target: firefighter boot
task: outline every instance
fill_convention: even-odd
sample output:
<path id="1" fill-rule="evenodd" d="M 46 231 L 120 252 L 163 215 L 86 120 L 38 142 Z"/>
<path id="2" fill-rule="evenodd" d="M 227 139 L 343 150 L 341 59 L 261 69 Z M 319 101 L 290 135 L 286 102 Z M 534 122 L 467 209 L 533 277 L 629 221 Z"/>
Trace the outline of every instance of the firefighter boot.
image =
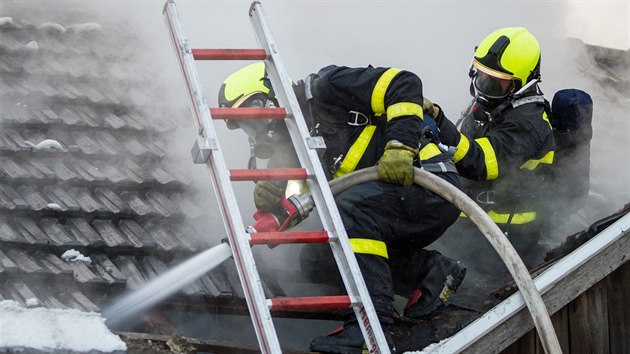
<path id="1" fill-rule="evenodd" d="M 405 308 L 404 312 L 405 316 L 413 318 L 420 318 L 435 311 L 446 304 L 450 296 L 461 284 L 464 278 L 466 272 L 466 268 L 461 262 L 453 260 L 443 255 L 436 251 L 428 251 L 428 257 L 426 265 L 426 273 L 421 279 L 417 288 L 413 291 Z"/>
<path id="2" fill-rule="evenodd" d="M 359 325 L 354 319 L 353 321 L 347 322 L 341 327 L 323 336 L 319 336 L 313 339 L 310 345 L 310 351 L 322 353 L 332 353 L 355 354 L 367 353 L 367 347 Z M 396 353 L 391 334 L 386 330 L 394 321 L 389 319 L 387 324 L 381 323 L 389 346 L 392 354 Z"/>

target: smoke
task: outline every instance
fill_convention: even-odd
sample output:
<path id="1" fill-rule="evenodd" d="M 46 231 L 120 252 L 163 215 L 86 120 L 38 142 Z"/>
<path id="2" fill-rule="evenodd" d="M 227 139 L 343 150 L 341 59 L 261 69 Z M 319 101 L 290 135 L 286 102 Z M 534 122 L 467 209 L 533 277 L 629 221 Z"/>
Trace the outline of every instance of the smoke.
<path id="1" fill-rule="evenodd" d="M 539 39 L 542 49 L 542 88 L 548 99 L 560 88 L 580 88 L 590 93 L 594 101 L 594 137 L 592 143 L 592 192 L 591 207 L 579 217 L 578 226 L 618 209 L 630 200 L 630 154 L 628 117 L 630 93 L 605 83 L 611 76 L 629 82 L 627 65 L 618 72 L 607 73 L 579 43 L 568 43 L 565 37 L 589 34 L 588 43 L 607 45 L 607 37 L 617 38 L 620 33 L 628 34 L 628 11 L 619 11 L 619 3 L 599 3 L 589 10 L 589 16 L 573 17 L 575 2 L 507 1 L 263 1 L 264 11 L 289 74 L 295 81 L 331 63 L 352 66 L 393 66 L 416 72 L 423 79 L 425 96 L 440 104 L 450 118 L 455 121 L 470 99 L 468 74 L 474 47 L 489 33 L 503 26 L 525 26 Z M 149 76 L 153 101 L 147 106 L 169 115 L 169 122 L 177 129 L 166 137 L 169 156 L 165 169 L 178 171 L 192 180 L 199 197 L 213 202 L 212 214 L 217 212 L 206 166 L 193 165 L 189 152 L 196 135 L 179 69 L 162 18 L 163 1 L 104 1 L 49 1 L 3 2 L 1 12 L 18 7 L 36 21 L 70 23 L 96 22 L 127 34 L 134 47 L 126 49 L 135 59 L 138 72 Z M 193 48 L 258 48 L 248 17 L 249 1 L 183 1 L 177 1 L 183 27 Z M 217 134 L 229 168 L 245 168 L 249 154 L 247 136 L 241 131 L 227 129 L 222 122 L 216 122 Z M 228 75 L 247 63 L 241 62 L 197 62 L 208 105 L 215 108 L 219 86 Z M 237 198 L 246 223 L 255 210 L 252 200 L 252 182 L 234 183 Z M 279 247 L 273 251 L 272 264 L 289 258 Z M 217 225 L 211 230 L 218 235 L 200 235 L 201 238 L 220 238 L 224 227 Z M 131 95 L 137 87 L 127 87 L 125 93 Z M 567 235 L 571 229 L 561 230 L 557 235 Z M 599 9 L 606 9 L 605 17 L 600 15 Z"/>

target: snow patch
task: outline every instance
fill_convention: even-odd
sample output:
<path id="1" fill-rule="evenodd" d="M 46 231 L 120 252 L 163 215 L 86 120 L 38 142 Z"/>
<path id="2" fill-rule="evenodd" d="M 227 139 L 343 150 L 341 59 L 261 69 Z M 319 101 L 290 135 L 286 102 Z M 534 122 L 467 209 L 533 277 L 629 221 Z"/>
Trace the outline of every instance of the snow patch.
<path id="1" fill-rule="evenodd" d="M 14 20 L 10 17 L 0 17 L 0 28 L 15 28 L 18 26 L 12 21 Z"/>
<path id="2" fill-rule="evenodd" d="M 44 352 L 101 352 L 105 353 L 118 352 L 126 352 L 126 345 L 120 338 L 109 331 L 100 314 L 92 312 L 83 312 L 73 309 L 24 308 L 14 301 L 10 300 L 0 301 L 0 352 L 9 349 L 19 352 L 39 351 Z"/>
<path id="3" fill-rule="evenodd" d="M 28 298 L 26 301 L 26 306 L 27 308 L 31 308 L 40 307 L 41 305 L 40 301 L 36 298 Z"/>
<path id="4" fill-rule="evenodd" d="M 54 203 L 48 203 L 46 207 L 48 208 L 46 209 L 57 210 L 57 211 L 61 210 L 61 208 L 58 204 Z"/>
<path id="5" fill-rule="evenodd" d="M 60 24 L 51 22 L 44 22 L 46 23 L 42 23 L 39 27 L 40 30 L 43 30 L 51 32 L 57 32 L 62 33 L 66 32 L 66 28 Z"/>
<path id="6" fill-rule="evenodd" d="M 51 139 L 46 139 L 36 144 L 35 144 L 29 141 L 25 141 L 25 144 L 29 146 L 34 150 L 38 151 L 43 150 L 53 150 L 64 151 L 63 147 L 62 146 L 58 141 Z"/>
<path id="7" fill-rule="evenodd" d="M 89 32 L 100 31 L 102 27 L 100 24 L 96 23 L 85 23 L 81 24 L 77 24 L 67 27 L 67 30 L 70 31 L 77 33 L 85 33 Z"/>
<path id="8" fill-rule="evenodd" d="M 91 258 L 85 256 L 78 251 L 73 249 L 70 249 L 63 253 L 61 257 L 64 261 L 71 262 L 82 262 L 87 264 L 88 265 L 92 264 L 91 263 Z"/>
<path id="9" fill-rule="evenodd" d="M 435 349 L 440 346 L 445 342 L 449 340 L 451 338 L 446 338 L 441 341 L 437 343 L 433 343 L 425 347 L 423 350 L 419 351 L 410 351 L 404 353 L 406 354 L 428 354 L 432 352 Z"/>
<path id="10" fill-rule="evenodd" d="M 39 47 L 36 41 L 31 41 L 25 45 L 25 48 L 31 50 L 31 51 L 35 51 L 39 50 Z"/>

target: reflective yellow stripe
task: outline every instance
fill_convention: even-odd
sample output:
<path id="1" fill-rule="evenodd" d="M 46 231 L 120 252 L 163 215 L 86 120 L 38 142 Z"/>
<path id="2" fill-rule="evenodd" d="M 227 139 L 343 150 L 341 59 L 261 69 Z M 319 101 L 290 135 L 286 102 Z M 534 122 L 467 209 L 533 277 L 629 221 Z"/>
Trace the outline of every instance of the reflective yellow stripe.
<path id="1" fill-rule="evenodd" d="M 436 144 L 432 143 L 430 143 L 421 149 L 419 153 L 420 160 L 427 160 L 442 153 L 440 149 L 438 148 Z"/>
<path id="2" fill-rule="evenodd" d="M 371 104 L 372 110 L 375 114 L 380 115 L 386 113 L 385 106 L 385 96 L 389 85 L 393 79 L 401 70 L 396 68 L 390 68 L 384 72 L 378 80 L 376 84 L 372 93 L 371 100 Z"/>
<path id="3" fill-rule="evenodd" d="M 457 146 L 457 148 L 456 152 L 454 156 L 454 162 L 456 163 L 460 161 L 467 153 L 469 149 L 470 145 L 470 143 L 467 137 L 462 134 L 460 134 L 460 140 Z"/>
<path id="4" fill-rule="evenodd" d="M 387 247 L 385 243 L 386 242 L 370 239 L 350 238 L 349 240 L 354 253 L 369 254 L 376 255 L 388 259 Z"/>
<path id="5" fill-rule="evenodd" d="M 521 213 L 517 213 L 513 214 L 512 219 L 510 223 L 513 224 L 523 224 L 534 221 L 537 216 L 537 212 L 525 212 Z M 497 213 L 492 210 L 486 212 L 490 218 L 497 224 L 507 224 L 508 221 L 511 214 L 507 213 L 508 214 Z M 465 213 L 461 212 L 459 216 L 467 219 L 467 215 Z"/>
<path id="6" fill-rule="evenodd" d="M 536 160 L 530 160 L 526 161 L 523 165 L 520 166 L 521 169 L 534 170 L 540 164 L 552 164 L 554 160 L 554 150 L 550 151 L 544 156 L 540 159 Z"/>
<path id="7" fill-rule="evenodd" d="M 373 125 L 367 125 L 363 130 L 357 139 L 353 144 L 348 151 L 346 156 L 338 169 L 332 178 L 336 178 L 352 172 L 354 171 L 358 163 L 365 152 L 372 137 L 377 127 Z"/>
<path id="8" fill-rule="evenodd" d="M 496 179 L 499 174 L 499 168 L 495 153 L 493 148 L 488 138 L 486 137 L 475 139 L 475 140 L 481 148 L 483 150 L 485 163 L 486 167 L 487 175 L 486 179 L 489 180 Z"/>
<path id="9" fill-rule="evenodd" d="M 542 116 L 543 120 L 547 122 L 550 128 L 553 129 L 551 124 L 548 118 L 548 117 L 547 113 L 543 111 L 543 115 Z"/>
<path id="10" fill-rule="evenodd" d="M 416 103 L 408 102 L 401 102 L 391 105 L 387 109 L 387 120 L 389 121 L 394 118 L 402 116 L 415 115 L 422 119 L 423 115 L 423 111 L 422 106 Z"/>
<path id="11" fill-rule="evenodd" d="M 510 222 L 512 224 L 524 224 L 535 220 L 537 215 L 536 212 L 525 212 L 521 213 L 514 213 Z M 497 224 L 507 224 L 510 217 L 510 213 L 497 213 L 492 210 L 486 212 L 490 218 Z"/>

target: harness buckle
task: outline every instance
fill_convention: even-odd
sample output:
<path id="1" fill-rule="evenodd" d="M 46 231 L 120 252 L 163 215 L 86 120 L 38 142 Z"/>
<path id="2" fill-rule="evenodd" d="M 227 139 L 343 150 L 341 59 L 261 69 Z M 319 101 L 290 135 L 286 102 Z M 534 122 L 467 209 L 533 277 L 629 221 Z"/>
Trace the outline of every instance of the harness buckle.
<path id="1" fill-rule="evenodd" d="M 495 204 L 494 198 L 495 192 L 496 191 L 489 190 L 488 191 L 484 191 L 479 193 L 476 197 L 476 201 L 481 204 L 487 205 L 491 205 Z"/>
<path id="2" fill-rule="evenodd" d="M 351 110 L 351 111 L 347 112 L 350 114 L 350 118 L 349 118 L 347 123 L 348 125 L 357 127 L 364 126 L 370 124 L 370 117 L 360 112 Z"/>

